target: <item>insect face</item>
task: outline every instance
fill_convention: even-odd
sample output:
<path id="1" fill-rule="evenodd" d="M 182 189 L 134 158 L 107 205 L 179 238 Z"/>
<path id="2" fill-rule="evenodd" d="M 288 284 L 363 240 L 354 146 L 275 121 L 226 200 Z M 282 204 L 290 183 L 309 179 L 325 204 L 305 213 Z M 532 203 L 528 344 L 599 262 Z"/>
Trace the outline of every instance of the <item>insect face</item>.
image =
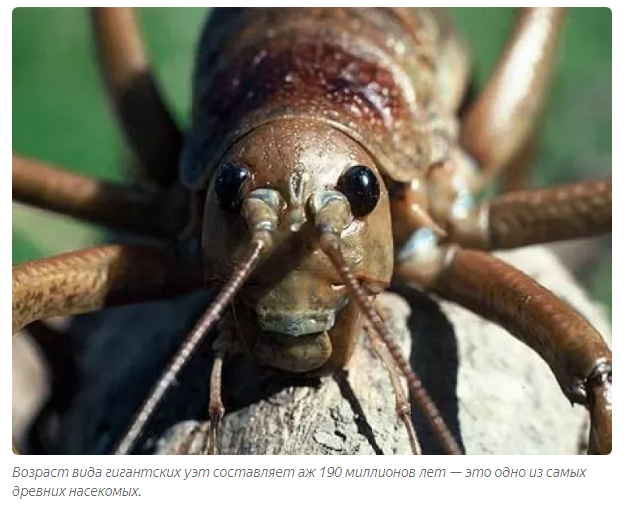
<path id="1" fill-rule="evenodd" d="M 223 280 L 247 249 L 252 219 L 270 223 L 272 243 L 266 259 L 242 290 L 237 311 L 240 329 L 251 329 L 240 338 L 253 340 L 251 348 L 264 363 L 290 371 L 307 371 L 322 367 L 336 352 L 335 341 L 330 337 L 339 319 L 350 327 L 357 322 L 358 313 L 349 303 L 347 291 L 334 267 L 318 245 L 314 215 L 334 196 L 346 204 L 344 212 L 331 220 L 340 230 L 343 253 L 346 261 L 370 292 L 379 292 L 390 282 L 393 267 L 392 238 L 388 195 L 375 163 L 366 151 L 345 134 L 325 124 L 302 120 L 274 121 L 256 129 L 236 143 L 218 166 L 207 195 L 203 241 L 208 277 Z M 255 211 L 262 202 L 274 214 L 264 219 Z"/>

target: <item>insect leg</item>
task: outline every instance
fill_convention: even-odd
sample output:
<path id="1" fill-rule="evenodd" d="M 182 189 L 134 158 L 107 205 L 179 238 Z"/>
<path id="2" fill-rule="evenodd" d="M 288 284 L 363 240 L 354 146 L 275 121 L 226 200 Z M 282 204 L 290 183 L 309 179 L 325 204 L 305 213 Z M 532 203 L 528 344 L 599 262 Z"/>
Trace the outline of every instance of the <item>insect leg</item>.
<path id="1" fill-rule="evenodd" d="M 483 252 L 453 248 L 437 248 L 434 257 L 437 261 L 434 268 L 442 268 L 431 276 L 420 268 L 427 262 L 410 259 L 400 264 L 397 270 L 399 277 L 434 291 L 446 299 L 456 303 L 503 327 L 538 353 L 547 363 L 553 372 L 563 392 L 572 403 L 587 404 L 592 419 L 589 452 L 606 454 L 611 452 L 612 397 L 611 352 L 602 337 L 585 319 L 568 304 L 515 268 Z"/>
<path id="2" fill-rule="evenodd" d="M 528 188 L 532 169 L 538 149 L 539 140 L 538 135 L 538 130 L 534 129 L 522 146 L 518 148 L 506 165 L 504 171 L 500 177 L 500 191 L 507 192 Z"/>
<path id="3" fill-rule="evenodd" d="M 84 313 L 101 309 L 105 307 L 159 299 L 178 295 L 203 287 L 203 274 L 202 265 L 198 258 L 180 253 L 174 249 L 164 250 L 147 247 L 139 247 L 120 245 L 111 245 L 76 251 L 15 266 L 12 270 L 12 328 L 15 333 L 32 322 L 49 317 Z"/>
<path id="4" fill-rule="evenodd" d="M 210 382 L 209 415 L 210 420 L 207 445 L 207 455 L 219 455 L 221 446 L 220 427 L 225 410 L 221 397 L 221 380 L 223 364 L 227 350 L 227 338 L 230 336 L 229 331 L 223 331 L 214 344 L 215 357 L 212 368 Z"/>
<path id="5" fill-rule="evenodd" d="M 108 93 L 121 127 L 129 143 L 139 160 L 144 172 L 143 178 L 165 188 L 177 181 L 179 156 L 182 144 L 182 135 L 160 95 L 149 64 L 146 58 L 138 26 L 132 8 L 93 8 L 92 15 L 94 36 L 102 74 Z"/>
<path id="6" fill-rule="evenodd" d="M 451 240 L 464 247 L 492 250 L 514 248 L 523 246 L 604 234 L 612 231 L 612 177 L 590 182 L 577 183 L 549 188 L 511 192 L 500 196 L 472 210 L 465 218 L 453 219 L 450 232 Z"/>
<path id="7" fill-rule="evenodd" d="M 264 204 L 252 208 L 248 220 L 253 222 L 252 226 L 253 232 L 249 249 L 245 256 L 235 267 L 232 274 L 219 293 L 211 303 L 189 333 L 157 381 L 137 412 L 125 433 L 116 446 L 115 454 L 119 455 L 128 454 L 143 431 L 145 426 L 161 402 L 164 396 L 174 383 L 178 375 L 184 366 L 191 358 L 195 351 L 204 340 L 211 329 L 222 317 L 225 310 L 260 262 L 262 255 L 272 246 L 272 239 L 270 233 L 272 226 L 270 222 L 262 221 L 262 217 L 270 220 L 269 208 Z"/>
<path id="8" fill-rule="evenodd" d="M 515 29 L 489 82 L 475 102 L 465 113 L 461 134 L 462 147 L 480 164 L 483 182 L 495 177 L 520 151 L 526 152 L 537 118 L 542 107 L 555 63 L 555 55 L 564 13 L 564 8 L 522 8 L 519 14 Z"/>
<path id="9" fill-rule="evenodd" d="M 507 162 L 499 178 L 499 188 L 502 192 L 506 192 L 528 188 L 535 157 L 537 153 L 539 144 L 539 128 L 541 124 L 541 119 L 538 119 L 530 133 L 523 144 L 518 148 Z M 470 83 L 458 114 L 459 118 L 463 118 L 463 113 L 467 112 L 478 96 L 479 92 L 473 83 Z M 472 188 L 477 188 L 483 185 L 480 175 L 477 175 L 474 181 L 475 186 Z"/>
<path id="10" fill-rule="evenodd" d="M 151 248 L 114 245 L 77 251 L 54 257 L 21 264 L 12 268 L 12 329 L 14 334 L 26 326 L 38 320 L 49 317 L 84 313 L 111 306 L 175 296 L 203 286 L 203 273 L 201 263 L 193 258 L 179 254 L 174 251 L 163 251 Z M 14 438 L 13 443 L 14 452 L 18 454 Z"/>
<path id="11" fill-rule="evenodd" d="M 192 428 L 183 441 L 176 446 L 175 453 L 180 455 L 199 454 L 206 448 L 206 455 L 221 455 L 221 424 L 225 411 L 221 396 L 221 385 L 223 364 L 234 335 L 233 329 L 227 328 L 220 332 L 213 345 L 215 356 L 209 381 L 209 421 L 208 425 L 199 424 Z M 202 447 L 196 446 L 199 438 L 204 438 L 206 442 Z"/>
<path id="12" fill-rule="evenodd" d="M 13 199 L 26 204 L 71 216 L 80 220 L 97 223 L 111 228 L 125 230 L 136 234 L 167 238 L 173 238 L 184 229 L 188 219 L 187 198 L 182 191 L 174 189 L 167 191 L 143 191 L 131 186 L 103 182 L 18 156 L 13 154 L 12 165 L 12 183 Z"/>

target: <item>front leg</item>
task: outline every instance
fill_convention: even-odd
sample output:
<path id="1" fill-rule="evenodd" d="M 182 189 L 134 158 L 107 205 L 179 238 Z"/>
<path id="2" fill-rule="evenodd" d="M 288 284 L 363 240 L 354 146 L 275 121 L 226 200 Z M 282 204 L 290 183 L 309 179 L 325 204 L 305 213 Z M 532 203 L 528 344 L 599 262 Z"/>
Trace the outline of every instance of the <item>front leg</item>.
<path id="1" fill-rule="evenodd" d="M 221 396 L 222 371 L 225 358 L 230 348 L 234 348 L 235 333 L 234 328 L 229 327 L 225 327 L 212 346 L 215 353 L 210 379 L 209 406 L 209 417 L 210 421 L 208 434 L 207 447 L 207 455 L 219 455 L 221 452 L 221 424 L 225 411 Z"/>
<path id="2" fill-rule="evenodd" d="M 611 352 L 601 336 L 583 317 L 565 302 L 518 270 L 485 253 L 451 247 L 436 246 L 400 261 L 396 273 L 404 280 L 436 292 L 444 298 L 458 304 L 503 327 L 538 353 L 549 365 L 565 394 L 572 403 L 587 404 L 591 415 L 590 453 L 609 454 L 611 449 L 612 400 Z"/>
<path id="3" fill-rule="evenodd" d="M 235 349 L 235 332 L 234 327 L 223 325 L 219 334 L 213 344 L 214 357 L 209 382 L 209 402 L 208 406 L 209 422 L 195 425 L 181 441 L 176 442 L 174 447 L 168 452 L 180 455 L 191 455 L 196 454 L 221 455 L 221 423 L 225 413 L 225 408 L 221 396 L 222 374 L 224 362 L 229 351 Z"/>

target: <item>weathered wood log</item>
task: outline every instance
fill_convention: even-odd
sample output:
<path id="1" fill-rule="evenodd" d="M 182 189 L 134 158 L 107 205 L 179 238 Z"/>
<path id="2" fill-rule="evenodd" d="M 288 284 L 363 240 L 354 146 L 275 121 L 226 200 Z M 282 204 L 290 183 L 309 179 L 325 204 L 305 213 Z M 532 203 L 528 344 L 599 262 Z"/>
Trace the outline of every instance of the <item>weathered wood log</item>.
<path id="1" fill-rule="evenodd" d="M 506 332 L 455 305 L 440 302 L 420 292 L 399 288 L 379 299 L 390 313 L 389 322 L 404 350 L 411 352 L 411 363 L 467 453 L 531 454 L 540 453 L 571 454 L 581 452 L 586 434 L 587 413 L 581 407 L 572 407 L 562 394 L 550 370 L 538 356 Z M 263 370 L 240 357 L 226 363 L 223 396 L 228 410 L 222 426 L 221 453 L 294 454 L 410 454 L 407 432 L 396 417 L 393 391 L 387 372 L 364 338 L 360 340 L 346 376 L 341 375 L 308 382 Z M 74 319 L 70 331 L 81 341 L 79 363 L 81 385 L 68 410 L 52 412 L 39 420 L 40 448 L 57 453 L 107 453 L 119 436 L 165 362 L 210 298 L 204 294 L 167 303 L 128 307 Z M 195 357 L 161 407 L 137 451 L 141 453 L 172 453 L 179 450 L 193 427 L 197 433 L 191 447 L 194 452 L 203 451 L 207 416 L 208 382 L 212 357 L 208 345 Z M 601 308 L 592 303 L 550 252 L 543 248 L 529 248 L 501 255 L 575 306 L 609 339 L 608 323 Z M 424 453 L 441 453 L 441 449 L 413 404 L 413 419 Z"/>

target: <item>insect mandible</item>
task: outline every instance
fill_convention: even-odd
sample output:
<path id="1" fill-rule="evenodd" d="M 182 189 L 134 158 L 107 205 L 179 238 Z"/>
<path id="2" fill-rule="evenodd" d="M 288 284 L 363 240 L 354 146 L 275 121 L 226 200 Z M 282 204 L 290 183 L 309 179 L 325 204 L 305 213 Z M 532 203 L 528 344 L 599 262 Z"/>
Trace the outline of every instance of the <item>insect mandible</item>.
<path id="1" fill-rule="evenodd" d="M 222 409 L 219 393 L 219 363 L 227 352 L 244 351 L 263 364 L 288 372 L 317 375 L 338 370 L 347 365 L 364 314 L 389 347 L 393 343 L 370 299 L 388 286 L 393 276 L 436 293 L 498 323 L 531 346 L 548 362 L 569 400 L 589 405 L 592 422 L 590 452 L 609 453 L 611 442 L 611 354 L 601 337 L 578 313 L 527 277 L 483 252 L 607 232 L 611 226 L 611 180 L 544 190 L 508 194 L 476 207 L 471 198 L 486 183 L 511 164 L 528 143 L 551 74 L 562 10 L 537 8 L 521 11 L 514 35 L 491 81 L 458 119 L 469 72 L 460 40 L 440 11 L 411 9 L 315 9 L 275 10 L 220 9 L 213 12 L 202 37 L 195 76 L 193 126 L 184 141 L 160 99 L 144 59 L 132 15 L 126 10 L 96 10 L 93 17 L 103 72 L 123 128 L 155 190 L 150 193 L 96 183 L 14 156 L 13 199 L 137 233 L 168 238 L 176 236 L 201 239 L 201 255 L 170 246 L 166 249 L 114 246 L 87 250 L 13 268 L 13 331 L 48 316 L 83 313 L 106 306 L 171 296 L 214 283 L 227 283 L 203 322 L 215 323 L 234 298 L 235 305 L 217 347 L 218 375 L 212 397 L 213 436 L 217 435 Z M 165 389 L 207 329 L 208 325 L 191 333 L 188 345 L 167 373 L 119 447 L 120 453 L 128 450 Z M 448 452 L 460 451 L 427 400 L 420 398 Z M 421 389 L 402 358 L 394 355 L 417 399 Z M 217 451 L 213 438 L 208 450 Z"/>

